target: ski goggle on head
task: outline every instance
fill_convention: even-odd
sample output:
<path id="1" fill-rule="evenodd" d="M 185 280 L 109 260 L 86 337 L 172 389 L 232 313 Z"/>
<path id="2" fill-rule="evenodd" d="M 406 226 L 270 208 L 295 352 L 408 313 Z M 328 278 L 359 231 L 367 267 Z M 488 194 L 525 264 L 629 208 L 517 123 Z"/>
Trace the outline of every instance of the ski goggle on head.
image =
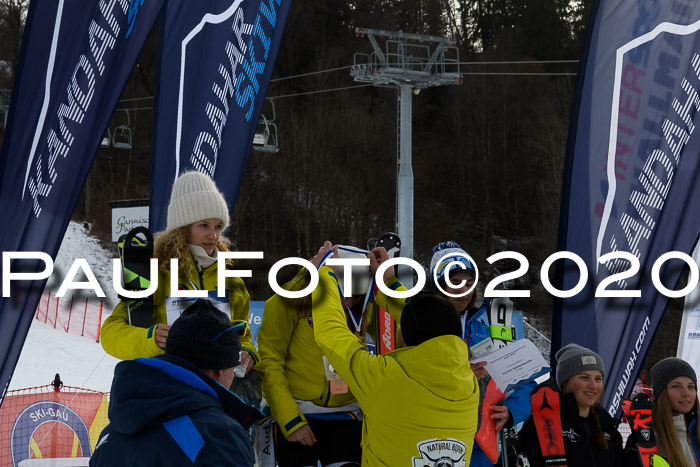
<path id="1" fill-rule="evenodd" d="M 235 332 L 238 336 L 242 336 L 246 334 L 247 323 L 244 321 L 234 321 L 230 327 L 225 329 L 217 334 L 213 339 L 212 342 L 217 342 L 217 340 L 227 333 L 231 332 Z"/>

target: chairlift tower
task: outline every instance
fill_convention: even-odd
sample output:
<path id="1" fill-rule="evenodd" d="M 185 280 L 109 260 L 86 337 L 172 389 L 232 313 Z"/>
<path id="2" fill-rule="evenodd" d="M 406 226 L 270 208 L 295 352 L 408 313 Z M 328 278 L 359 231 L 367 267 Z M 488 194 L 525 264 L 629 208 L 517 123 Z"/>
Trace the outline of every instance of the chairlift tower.
<path id="1" fill-rule="evenodd" d="M 453 38 L 360 28 L 356 28 L 356 35 L 368 38 L 374 50 L 371 54 L 355 53 L 353 66 L 350 73 L 356 82 L 371 83 L 377 87 L 397 88 L 397 187 L 396 220 L 397 232 L 402 242 L 401 256 L 413 259 L 413 201 L 414 195 L 411 148 L 412 128 L 412 93 L 419 94 L 421 90 L 437 86 L 462 84 L 462 78 L 459 65 L 459 53 Z M 413 284 L 412 274 L 404 274 L 402 281 L 409 289 Z M 383 49 L 378 42 L 377 38 L 385 41 Z"/>

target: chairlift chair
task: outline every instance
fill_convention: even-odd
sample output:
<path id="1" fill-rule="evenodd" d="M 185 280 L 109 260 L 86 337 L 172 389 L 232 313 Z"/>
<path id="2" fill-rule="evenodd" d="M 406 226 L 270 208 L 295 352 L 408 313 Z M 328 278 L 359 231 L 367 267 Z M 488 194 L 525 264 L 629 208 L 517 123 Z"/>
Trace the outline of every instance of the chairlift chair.
<path id="1" fill-rule="evenodd" d="M 121 149 L 132 149 L 132 138 L 131 129 L 125 125 L 121 125 L 116 127 L 113 135 L 112 144 L 114 148 Z"/>
<path id="2" fill-rule="evenodd" d="M 111 133 L 109 128 L 107 128 L 106 132 L 102 139 L 101 143 L 101 147 L 109 147 L 111 143 Z"/>
<path id="3" fill-rule="evenodd" d="M 258 151 L 275 153 L 279 151 L 277 132 L 277 127 L 274 122 L 276 115 L 274 102 L 272 99 L 268 99 L 272 106 L 272 112 L 273 118 L 269 120 L 261 113 L 253 140 L 252 147 Z"/>
<path id="4" fill-rule="evenodd" d="M 279 151 L 279 147 L 277 141 L 277 128 L 275 123 L 267 119 L 262 114 L 253 140 L 253 149 L 258 151 L 275 153 Z"/>
<path id="5" fill-rule="evenodd" d="M 130 127 L 130 119 L 129 112 L 124 109 L 117 109 L 126 112 L 127 122 L 125 125 L 120 125 L 115 128 L 112 139 L 112 144 L 114 148 L 121 149 L 132 149 L 132 133 Z"/>

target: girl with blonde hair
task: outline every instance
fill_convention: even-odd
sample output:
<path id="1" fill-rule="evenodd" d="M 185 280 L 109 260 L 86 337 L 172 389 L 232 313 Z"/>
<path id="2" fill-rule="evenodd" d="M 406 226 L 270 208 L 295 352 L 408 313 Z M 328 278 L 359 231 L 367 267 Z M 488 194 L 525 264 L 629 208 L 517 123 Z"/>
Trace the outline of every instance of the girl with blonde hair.
<path id="1" fill-rule="evenodd" d="M 679 358 L 671 357 L 660 361 L 651 369 L 653 394 L 655 401 L 652 411 L 653 428 L 660 455 L 666 459 L 671 466 L 678 467 L 695 467 L 700 465 L 700 432 L 698 428 L 697 417 L 699 406 L 697 395 L 697 380 L 696 373 L 690 364 Z"/>
<path id="2" fill-rule="evenodd" d="M 219 310 L 227 314 L 232 321 L 248 322 L 250 298 L 242 280 L 237 277 L 226 277 L 224 297 L 218 297 L 218 253 L 228 251 L 228 241 L 222 234 L 229 224 L 229 211 L 225 200 L 213 181 L 203 173 L 193 171 L 182 174 L 174 183 L 168 209 L 166 230 L 156 235 L 154 252 L 159 264 L 158 287 L 153 297 L 153 324 L 148 328 L 130 326 L 126 301 L 122 300 L 103 324 L 101 331 L 101 342 L 106 352 L 122 360 L 155 356 L 163 353 L 171 323 L 197 298 L 174 297 L 171 288 L 171 274 L 177 274 L 177 290 L 202 290 L 208 292 L 208 297 Z M 259 358 L 251 341 L 252 336 L 247 326 L 241 338 L 242 350 L 241 362 L 247 372 Z M 178 259 L 178 271 L 170 271 L 170 258 Z"/>

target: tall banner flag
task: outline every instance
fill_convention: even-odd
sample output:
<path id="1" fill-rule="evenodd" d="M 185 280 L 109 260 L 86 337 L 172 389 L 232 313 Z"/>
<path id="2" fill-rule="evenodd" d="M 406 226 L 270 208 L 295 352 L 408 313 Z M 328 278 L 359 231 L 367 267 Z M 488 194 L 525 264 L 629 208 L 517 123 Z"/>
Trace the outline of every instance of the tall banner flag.
<path id="1" fill-rule="evenodd" d="M 44 260 L 16 259 L 10 263 L 12 252 L 42 252 L 55 257 L 94 157 L 122 90 L 163 4 L 163 0 L 33 0 L 29 7 L 6 130 L 0 157 L 0 211 L 4 219 L 0 226 L 0 242 L 3 254 L 3 298 L 0 302 L 0 403 L 13 372 L 47 278 L 8 282 L 17 273 L 33 273 L 40 277 L 47 267 Z"/>
<path id="2" fill-rule="evenodd" d="M 695 287 L 685 300 L 677 352 L 676 356 L 690 363 L 693 368 L 700 369 L 700 287 Z M 697 243 L 693 252 L 693 258 L 700 269 L 700 243 Z"/>
<path id="3" fill-rule="evenodd" d="M 155 232 L 165 230 L 167 210 L 172 185 L 179 174 L 193 169 L 202 172 L 213 178 L 224 195 L 230 209 L 234 206 L 283 33 L 291 0 L 200 0 L 196 2 L 171 2 L 167 5 L 161 27 L 161 44 L 152 141 L 150 229 Z"/>
<path id="4" fill-rule="evenodd" d="M 631 390 L 655 331 L 685 265 L 700 232 L 700 217 L 696 213 L 700 198 L 700 137 L 696 128 L 700 120 L 700 3 L 695 0 L 601 0 L 594 3 L 580 70 L 569 136 L 560 222 L 559 249 L 576 254 L 585 262 L 588 272 L 583 272 L 569 261 L 559 270 L 558 283 L 560 290 L 573 290 L 580 281 L 586 284 L 579 293 L 555 302 L 552 351 L 572 342 L 591 348 L 600 354 L 606 365 L 605 408 L 612 414 L 619 414 L 621 401 Z M 669 259 L 665 253 L 679 251 L 683 259 Z"/>

